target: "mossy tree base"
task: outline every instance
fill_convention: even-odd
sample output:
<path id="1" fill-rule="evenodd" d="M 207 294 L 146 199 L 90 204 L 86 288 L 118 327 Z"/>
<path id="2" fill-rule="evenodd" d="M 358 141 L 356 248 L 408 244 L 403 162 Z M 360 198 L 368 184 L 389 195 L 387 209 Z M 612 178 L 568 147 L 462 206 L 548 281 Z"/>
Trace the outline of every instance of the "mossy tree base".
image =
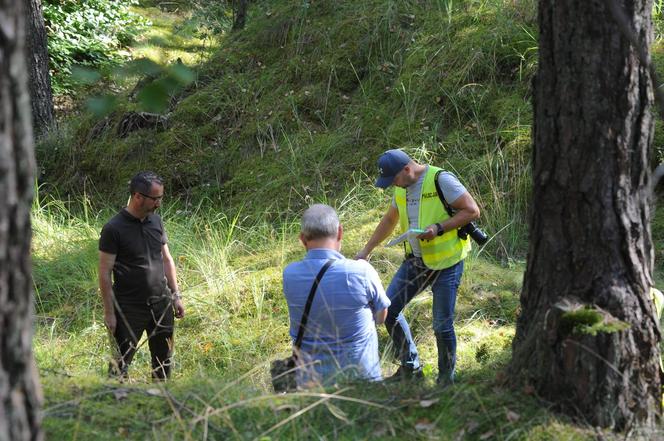
<path id="1" fill-rule="evenodd" d="M 637 426 L 653 427 L 661 413 L 658 342 L 660 335 L 648 289 L 652 286 L 653 248 L 650 232 L 649 183 L 650 146 L 653 124 L 651 113 L 652 93 L 647 68 L 641 65 L 634 49 L 622 35 L 604 2 L 539 1 L 539 69 L 535 83 L 533 170 L 534 181 L 530 227 L 529 256 L 521 299 L 522 313 L 518 320 L 510 374 L 514 385 L 523 386 L 590 424 L 627 431 Z M 627 0 L 621 3 L 641 41 L 648 45 L 652 37 L 649 2 L 641 0 Z"/>

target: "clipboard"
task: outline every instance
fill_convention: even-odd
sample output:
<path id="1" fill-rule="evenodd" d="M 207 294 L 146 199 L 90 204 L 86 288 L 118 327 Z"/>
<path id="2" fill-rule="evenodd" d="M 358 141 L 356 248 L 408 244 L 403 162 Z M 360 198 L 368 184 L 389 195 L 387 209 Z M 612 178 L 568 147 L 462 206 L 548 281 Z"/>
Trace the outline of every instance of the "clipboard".
<path id="1" fill-rule="evenodd" d="M 414 228 L 412 228 L 407 231 L 396 237 L 390 240 L 385 246 L 390 247 L 396 245 L 405 241 L 411 238 L 419 235 L 425 232 L 425 230 Z"/>

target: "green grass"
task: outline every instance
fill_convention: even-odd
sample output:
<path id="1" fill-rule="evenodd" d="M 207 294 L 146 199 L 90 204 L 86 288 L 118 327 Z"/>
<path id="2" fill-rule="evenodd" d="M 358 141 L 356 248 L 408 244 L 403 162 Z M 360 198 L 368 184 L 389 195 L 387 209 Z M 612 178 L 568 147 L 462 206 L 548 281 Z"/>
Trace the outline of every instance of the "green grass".
<path id="1" fill-rule="evenodd" d="M 138 40 L 132 45 L 131 54 L 133 59 L 147 58 L 164 65 L 173 62 L 179 58 L 185 65 L 194 65 L 205 61 L 209 56 L 217 43 L 217 37 L 207 29 L 198 26 L 197 22 L 193 20 L 192 11 L 183 11 L 177 14 L 167 12 L 157 7 L 133 7 L 132 11 L 149 19 L 151 24 Z"/>
<path id="2" fill-rule="evenodd" d="M 44 425 L 49 439 L 159 439 L 166 435 L 181 439 L 294 439 L 367 439 L 372 438 L 455 439 L 456 435 L 476 439 L 589 439 L 589 431 L 549 412 L 531 396 L 501 387 L 502 371 L 510 354 L 523 265 L 506 268 L 478 257 L 471 257 L 459 292 L 457 330 L 459 340 L 458 385 L 443 391 L 435 388 L 436 364 L 435 342 L 431 327 L 431 293 L 422 293 L 406 310 L 425 364 L 426 381 L 415 387 L 379 384 L 316 390 L 285 396 L 273 396 L 269 384 L 268 367 L 270 359 L 287 354 L 289 346 L 287 308 L 281 290 L 281 270 L 286 263 L 301 258 L 304 252 L 297 238 L 298 228 L 296 218 L 255 222 L 245 217 L 229 218 L 201 207 L 184 209 L 178 204 L 164 206 L 163 211 L 188 315 L 177 324 L 174 376 L 165 386 L 149 382 L 149 354 L 145 346 L 140 349 L 130 371 L 132 378 L 128 385 L 105 379 L 110 351 L 96 281 L 96 247 L 100 228 L 113 211 L 73 213 L 65 203 L 49 200 L 36 202 L 33 211 L 35 278 L 37 313 L 35 352 L 46 396 Z M 349 257 L 361 248 L 388 201 L 380 192 L 362 186 L 350 188 L 342 200 L 329 201 L 338 206 L 346 234 L 342 251 Z M 372 260 L 386 286 L 401 258 L 400 251 L 379 247 Z M 384 327 L 379 329 L 384 374 L 395 370 Z"/>
<path id="3" fill-rule="evenodd" d="M 194 15 L 146 9 L 154 25 L 134 52 L 167 62 L 179 57 L 188 64 L 197 63 L 198 81 L 174 99 L 169 127 L 161 132 L 141 130 L 119 139 L 114 128 L 123 112 L 137 107 L 125 97 L 129 84 L 118 84 L 120 105 L 109 117 L 109 126 L 93 137 L 90 132 L 100 121 L 86 114 L 65 122 L 37 147 L 43 198 L 33 208 L 36 310 L 35 351 L 45 391 L 45 426 L 48 439 L 444 439 L 576 440 L 596 438 L 594 430 L 555 414 L 526 390 L 508 390 L 502 384 L 510 354 L 527 245 L 527 211 L 530 194 L 531 78 L 536 69 L 537 41 L 534 0 L 441 0 L 308 2 L 279 0 L 252 3 L 246 31 L 222 36 L 208 52 L 209 36 L 199 33 Z M 426 382 L 415 387 L 369 385 L 281 396 L 269 392 L 268 363 L 289 350 L 287 307 L 281 291 L 281 270 L 304 253 L 296 238 L 302 208 L 316 201 L 336 206 L 345 229 L 343 254 L 353 256 L 364 244 L 389 203 L 390 194 L 373 189 L 376 157 L 386 148 L 404 147 L 414 158 L 454 171 L 477 199 L 482 210 L 481 226 L 493 236 L 491 242 L 468 259 L 457 306 L 459 384 L 442 391 L 434 387 L 436 353 L 431 324 L 431 294 L 421 294 L 406 310 L 425 365 Z M 140 169 L 154 169 L 166 178 L 166 193 L 174 201 L 162 207 L 188 315 L 177 324 L 176 363 L 172 381 L 164 385 L 150 384 L 147 348 L 141 348 L 131 368 L 132 381 L 125 385 L 105 379 L 109 351 L 97 286 L 97 240 L 101 227 L 126 200 L 125 189 L 128 178 Z M 400 250 L 379 247 L 371 259 L 386 286 L 400 262 Z M 383 326 L 379 332 L 384 375 L 396 369 Z M 654 240 L 664 237 L 664 217 L 658 210 L 653 227 Z M 653 57 L 661 65 L 661 37 L 659 31 Z M 662 156 L 657 133 L 654 148 Z"/>

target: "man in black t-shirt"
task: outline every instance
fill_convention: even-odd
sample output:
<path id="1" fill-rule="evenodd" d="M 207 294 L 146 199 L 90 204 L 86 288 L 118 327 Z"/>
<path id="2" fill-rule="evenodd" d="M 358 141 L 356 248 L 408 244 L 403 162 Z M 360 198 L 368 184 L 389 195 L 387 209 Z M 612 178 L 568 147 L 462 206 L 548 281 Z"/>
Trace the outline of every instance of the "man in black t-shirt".
<path id="1" fill-rule="evenodd" d="M 169 377 L 173 344 L 174 311 L 177 318 L 184 317 L 184 308 L 178 288 L 175 265 L 167 244 L 167 238 L 161 218 L 153 212 L 161 205 L 164 188 L 161 179 L 153 172 L 142 172 L 133 177 L 130 184 L 130 203 L 116 215 L 103 227 L 99 242 L 100 257 L 99 264 L 99 283 L 104 309 L 104 321 L 116 341 L 118 351 L 109 369 L 109 375 L 125 377 L 141 336 L 146 330 L 152 361 L 152 378 L 162 380 Z"/>

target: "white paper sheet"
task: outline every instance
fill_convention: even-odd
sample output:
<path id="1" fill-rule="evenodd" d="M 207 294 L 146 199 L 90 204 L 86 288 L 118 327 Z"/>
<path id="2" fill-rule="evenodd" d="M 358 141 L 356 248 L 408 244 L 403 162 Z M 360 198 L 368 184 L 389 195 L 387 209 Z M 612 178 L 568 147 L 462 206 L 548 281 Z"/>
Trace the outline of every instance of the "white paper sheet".
<path id="1" fill-rule="evenodd" d="M 388 242 L 387 242 L 386 246 L 393 246 L 402 242 L 412 237 L 414 237 L 425 232 L 425 230 L 419 229 L 409 229 L 409 230 L 402 234 L 392 239 Z"/>

